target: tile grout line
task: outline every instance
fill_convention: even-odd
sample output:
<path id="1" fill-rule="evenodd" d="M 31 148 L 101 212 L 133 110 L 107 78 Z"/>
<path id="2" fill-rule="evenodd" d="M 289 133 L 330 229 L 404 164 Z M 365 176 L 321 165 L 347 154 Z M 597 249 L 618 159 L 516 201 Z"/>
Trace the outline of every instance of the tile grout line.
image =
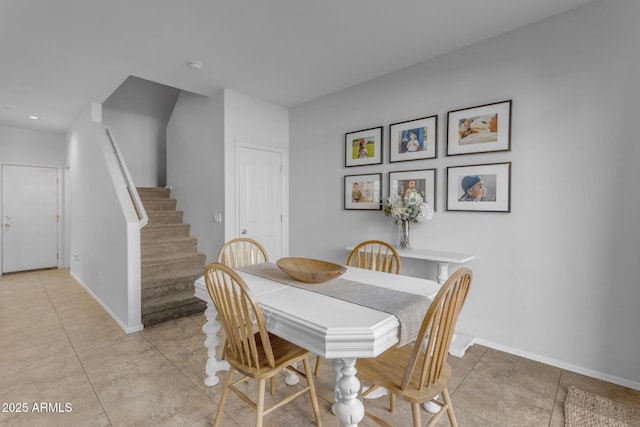
<path id="1" fill-rule="evenodd" d="M 63 321 L 60 317 L 57 309 L 55 305 L 52 300 L 50 295 L 42 281 L 39 274 L 37 274 L 38 280 L 48 299 L 55 313 L 58 320 L 66 335 L 70 345 L 83 372 L 93 392 L 95 397 L 99 404 L 102 411 L 110 425 L 112 425 L 111 421 L 107 412 L 105 408 L 94 387 L 93 383 L 89 377 L 83 364 L 81 358 L 80 358 L 71 338 L 68 333 Z"/>
<path id="2" fill-rule="evenodd" d="M 469 370 L 463 377 L 462 379 L 456 388 L 452 394 L 451 392 L 451 398 L 453 399 L 453 395 L 457 390 L 464 382 L 469 375 L 473 372 L 480 362 L 486 355 L 488 351 L 488 347 L 487 349 L 486 347 L 482 354 Z M 473 416 L 481 419 L 491 425 L 491 421 L 484 418 L 479 415 L 474 413 L 467 410 L 466 412 L 473 415 Z M 465 409 L 460 409 L 463 410 Z"/>
<path id="3" fill-rule="evenodd" d="M 50 303 L 67 337 L 77 359 L 80 364 L 87 379 L 99 403 L 102 410 L 110 425 L 112 425 L 112 423 L 108 413 L 97 393 L 92 382 L 87 373 L 85 368 L 67 331 L 62 320 L 58 314 L 58 312 L 46 288 L 43 284 L 38 274 L 38 279 L 49 300 Z M 217 408 L 215 401 L 199 388 L 197 384 L 193 381 L 174 363 L 152 342 L 145 336 L 141 332 L 143 331 L 138 331 L 139 336 L 143 338 L 147 342 L 186 379 L 187 379 L 189 383 L 193 384 L 194 388 L 211 402 Z M 190 319 L 193 323 L 197 323 L 191 319 Z"/>
<path id="4" fill-rule="evenodd" d="M 140 330 L 139 332 L 141 337 L 146 341 L 160 354 L 184 377 L 191 383 L 193 384 L 197 391 L 201 393 L 217 407 L 217 405 L 213 399 L 207 395 L 204 391 L 200 389 L 196 383 L 188 376 L 170 359 L 152 342 Z M 197 323 L 191 319 L 190 319 L 193 323 Z"/>
<path id="5" fill-rule="evenodd" d="M 549 418 L 549 421 L 548 426 L 551 427 L 551 423 L 553 420 L 553 414 L 555 409 L 556 403 L 560 403 L 558 401 L 558 397 L 562 381 L 562 378 L 565 371 L 564 369 L 560 369 L 560 374 L 558 378 L 558 382 L 556 387 L 556 391 L 554 397 L 554 401 Z"/>
<path id="6" fill-rule="evenodd" d="M 206 392 L 200 389 L 199 385 L 182 371 L 174 362 L 170 359 L 147 337 L 141 332 L 145 329 L 139 332 L 141 337 L 142 337 L 159 353 L 183 376 L 194 386 L 196 390 L 200 393 L 212 403 L 215 410 L 213 414 L 214 418 L 217 411 L 218 404 L 214 401 L 212 397 L 208 396 Z M 225 412 L 226 415 L 233 421 L 236 426 L 239 426 L 234 417 Z M 198 326 L 197 322 L 187 316 L 190 321 Z M 204 340 L 203 345 L 204 347 Z M 195 422 L 198 423 L 198 421 Z"/>

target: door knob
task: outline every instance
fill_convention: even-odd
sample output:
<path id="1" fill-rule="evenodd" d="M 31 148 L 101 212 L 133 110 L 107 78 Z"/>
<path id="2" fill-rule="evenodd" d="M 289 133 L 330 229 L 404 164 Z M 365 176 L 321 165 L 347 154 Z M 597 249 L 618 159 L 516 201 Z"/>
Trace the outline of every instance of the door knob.
<path id="1" fill-rule="evenodd" d="M 249 232 L 245 229 L 242 229 L 241 234 L 245 235 L 246 234 Z"/>

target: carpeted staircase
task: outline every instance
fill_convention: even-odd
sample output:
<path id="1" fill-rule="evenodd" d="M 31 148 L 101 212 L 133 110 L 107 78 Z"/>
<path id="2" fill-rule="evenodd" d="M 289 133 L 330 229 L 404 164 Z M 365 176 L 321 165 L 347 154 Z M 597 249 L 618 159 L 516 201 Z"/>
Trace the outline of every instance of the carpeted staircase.
<path id="1" fill-rule="evenodd" d="M 177 201 L 170 198 L 170 188 L 136 188 L 150 221 L 141 231 L 141 252 L 142 288 L 141 292 L 142 322 L 145 327 L 192 314 L 204 311 L 207 304 L 194 296 L 194 281 L 203 275 L 206 255 L 197 252 L 197 240 L 189 235 L 190 226 L 182 221 L 183 213 L 176 210 Z"/>

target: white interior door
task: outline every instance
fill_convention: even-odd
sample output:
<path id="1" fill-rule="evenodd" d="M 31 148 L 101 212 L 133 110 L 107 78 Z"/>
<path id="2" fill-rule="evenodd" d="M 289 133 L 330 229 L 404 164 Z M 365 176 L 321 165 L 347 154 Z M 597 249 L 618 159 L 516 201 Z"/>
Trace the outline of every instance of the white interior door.
<path id="1" fill-rule="evenodd" d="M 283 226 L 283 195 L 284 181 L 282 168 L 283 156 L 281 152 L 245 147 L 238 147 L 238 195 L 238 236 L 252 238 L 261 243 L 266 249 L 270 259 L 274 261 L 282 256 Z"/>
<path id="2" fill-rule="evenodd" d="M 2 273 L 44 268 L 57 267 L 58 245 L 58 173 L 56 168 L 12 165 L 2 165 Z"/>

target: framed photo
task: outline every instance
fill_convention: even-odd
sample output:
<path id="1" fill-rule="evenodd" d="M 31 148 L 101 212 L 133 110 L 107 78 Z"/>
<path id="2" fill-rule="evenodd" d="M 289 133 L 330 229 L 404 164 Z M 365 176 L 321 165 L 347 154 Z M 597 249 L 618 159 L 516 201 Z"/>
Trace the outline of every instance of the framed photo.
<path id="1" fill-rule="evenodd" d="M 381 187 L 382 173 L 375 174 L 349 175 L 344 177 L 344 208 L 347 210 L 382 210 L 381 199 L 382 192 Z"/>
<path id="2" fill-rule="evenodd" d="M 345 133 L 345 167 L 378 164 L 382 164 L 382 126 L 373 128 L 349 133 Z"/>
<path id="3" fill-rule="evenodd" d="M 422 196 L 423 200 L 436 210 L 436 169 L 426 169 L 424 170 L 417 170 L 393 172 L 389 172 L 389 197 L 393 194 L 397 194 L 405 197 L 413 191 L 417 192 Z"/>
<path id="4" fill-rule="evenodd" d="M 447 112 L 447 156 L 502 151 L 510 151 L 511 110 L 512 100 Z"/>
<path id="5" fill-rule="evenodd" d="M 437 115 L 393 124 L 389 125 L 390 162 L 398 162 L 412 160 L 428 159 L 437 157 Z"/>
<path id="6" fill-rule="evenodd" d="M 447 211 L 469 211 L 492 212 L 510 212 L 511 162 L 451 167 L 447 167 Z"/>

